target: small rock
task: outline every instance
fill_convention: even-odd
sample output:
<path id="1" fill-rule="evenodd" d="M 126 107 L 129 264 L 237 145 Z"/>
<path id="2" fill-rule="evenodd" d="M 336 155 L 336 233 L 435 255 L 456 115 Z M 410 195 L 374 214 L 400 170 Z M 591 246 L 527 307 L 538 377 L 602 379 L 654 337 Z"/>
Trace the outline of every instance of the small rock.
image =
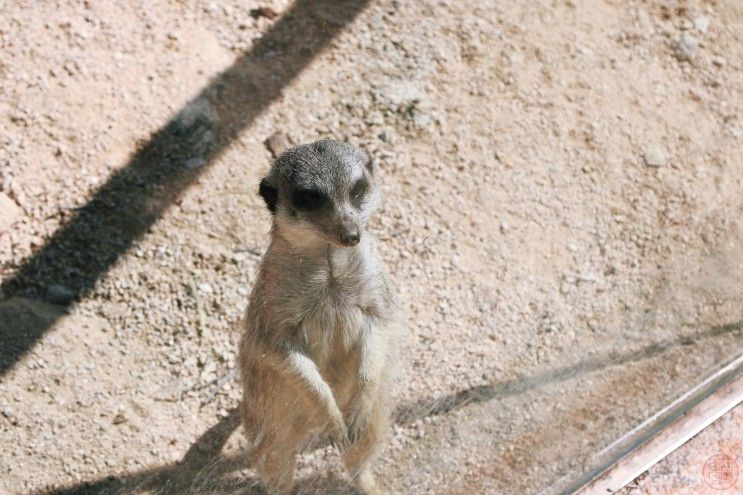
<path id="1" fill-rule="evenodd" d="M 414 438 L 417 439 L 422 439 L 425 435 L 425 426 L 422 424 L 420 424 L 416 426 L 414 434 Z"/>
<path id="2" fill-rule="evenodd" d="M 679 59 L 684 60 L 691 60 L 698 49 L 699 43 L 696 37 L 684 31 L 679 38 L 676 44 L 676 54 Z"/>
<path id="3" fill-rule="evenodd" d="M 423 99 L 423 90 L 416 84 L 410 81 L 390 81 L 387 85 L 372 93 L 373 98 L 383 107 L 392 112 L 407 113 L 412 113 L 412 110 L 420 107 Z"/>
<path id="4" fill-rule="evenodd" d="M 183 129 L 188 129 L 198 123 L 200 128 L 205 125 L 210 126 L 214 125 L 219 122 L 219 117 L 215 108 L 204 95 L 190 102 L 185 106 L 175 118 L 175 122 Z"/>
<path id="5" fill-rule="evenodd" d="M 213 293 L 213 289 L 211 285 L 205 282 L 204 283 L 200 283 L 197 287 L 197 289 L 201 292 L 206 294 L 210 294 Z"/>
<path id="6" fill-rule="evenodd" d="M 673 24 L 667 21 L 661 21 L 659 24 L 659 29 L 660 33 L 666 36 L 671 36 L 674 32 L 674 28 Z"/>
<path id="7" fill-rule="evenodd" d="M 664 152 L 659 147 L 655 146 L 650 146 L 645 150 L 644 155 L 644 160 L 646 165 L 652 167 L 661 167 L 666 165 L 666 158 Z"/>
<path id="8" fill-rule="evenodd" d="M 17 204 L 8 196 L 4 193 L 0 193 L 0 234 L 4 232 L 10 231 L 11 228 L 21 216 L 21 210 Z"/>
<path id="9" fill-rule="evenodd" d="M 287 149 L 292 146 L 291 140 L 289 136 L 285 133 L 279 131 L 274 133 L 264 141 L 264 144 L 273 157 L 276 158 Z"/>
<path id="10" fill-rule="evenodd" d="M 184 163 L 184 167 L 187 169 L 192 170 L 200 167 L 205 164 L 205 160 L 204 158 L 199 156 L 200 157 L 195 157 L 191 158 Z"/>
<path id="11" fill-rule="evenodd" d="M 5 407 L 2 409 L 2 413 L 4 417 L 9 418 L 7 419 L 13 418 L 14 414 L 13 410 L 9 407 Z"/>
<path id="12" fill-rule="evenodd" d="M 74 300 L 76 295 L 74 291 L 63 285 L 59 284 L 51 284 L 47 289 L 47 300 L 53 304 L 64 305 L 68 304 Z"/>
<path id="13" fill-rule="evenodd" d="M 705 34 L 709 28 L 710 22 L 709 18 L 705 16 L 698 16 L 694 21 L 694 28 L 701 33 Z"/>
<path id="14" fill-rule="evenodd" d="M 580 280 L 584 282 L 597 282 L 599 279 L 597 274 L 591 272 L 587 272 L 580 275 Z"/>
<path id="15" fill-rule="evenodd" d="M 259 17 L 264 17 L 270 20 L 274 20 L 278 17 L 278 13 L 271 7 L 263 6 L 250 11 L 251 16 L 256 19 L 261 18 Z"/>
<path id="16" fill-rule="evenodd" d="M 127 420 L 126 416 L 122 413 L 118 413 L 113 419 L 113 424 L 115 425 L 119 425 L 127 422 Z"/>
<path id="17" fill-rule="evenodd" d="M 29 237 L 28 241 L 31 247 L 36 248 L 42 247 L 45 243 L 44 238 L 40 236 L 35 235 Z"/>
<path id="18" fill-rule="evenodd" d="M 430 125 L 432 120 L 429 114 L 417 108 L 416 110 L 412 112 L 413 116 L 413 121 L 415 125 L 419 128 L 424 129 L 428 128 Z"/>
<path id="19" fill-rule="evenodd" d="M 719 67 L 723 67 L 727 64 L 726 60 L 722 57 L 716 56 L 711 58 L 711 60 L 714 65 Z"/>

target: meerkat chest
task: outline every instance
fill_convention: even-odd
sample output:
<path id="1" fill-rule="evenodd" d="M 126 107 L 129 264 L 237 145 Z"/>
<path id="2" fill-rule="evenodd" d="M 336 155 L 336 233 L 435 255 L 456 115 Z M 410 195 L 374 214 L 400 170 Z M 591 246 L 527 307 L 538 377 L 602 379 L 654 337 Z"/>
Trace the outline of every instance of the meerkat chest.
<path id="1" fill-rule="evenodd" d="M 340 356 L 354 351 L 362 335 L 365 322 L 365 317 L 360 307 L 343 301 L 333 300 L 329 297 L 317 305 L 313 310 L 303 321 L 300 327 L 302 334 L 302 338 L 311 356 L 315 358 L 318 364 L 327 362 L 334 356 Z"/>
<path id="2" fill-rule="evenodd" d="M 373 290 L 359 267 L 343 266 L 347 269 L 340 271 L 330 269 L 318 271 L 314 276 L 314 283 L 309 284 L 314 295 L 307 300 L 307 305 L 301 313 L 305 315 L 300 325 L 303 341 L 312 356 L 320 363 L 327 362 L 335 356 L 341 356 L 353 352 L 370 322 L 368 313 L 364 310 L 374 303 Z"/>

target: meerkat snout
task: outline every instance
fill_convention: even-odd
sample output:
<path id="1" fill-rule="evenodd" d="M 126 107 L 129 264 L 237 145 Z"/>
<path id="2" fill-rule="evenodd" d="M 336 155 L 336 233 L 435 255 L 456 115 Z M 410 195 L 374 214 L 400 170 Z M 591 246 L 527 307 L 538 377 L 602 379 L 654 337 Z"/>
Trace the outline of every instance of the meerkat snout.
<path id="1" fill-rule="evenodd" d="M 346 229 L 342 230 L 339 236 L 342 245 L 349 247 L 354 246 L 358 244 L 360 240 L 360 233 L 358 227 L 354 227 L 351 229 Z"/>
<path id="2" fill-rule="evenodd" d="M 331 243 L 338 246 L 351 247 L 358 245 L 363 239 L 363 232 L 379 201 L 379 193 L 373 178 L 373 169 L 369 155 L 349 144 L 337 141 L 324 140 L 290 149 L 278 157 L 268 176 L 261 181 L 259 192 L 275 219 L 276 234 L 285 238 L 293 244 L 305 247 L 312 244 L 324 244 Z"/>

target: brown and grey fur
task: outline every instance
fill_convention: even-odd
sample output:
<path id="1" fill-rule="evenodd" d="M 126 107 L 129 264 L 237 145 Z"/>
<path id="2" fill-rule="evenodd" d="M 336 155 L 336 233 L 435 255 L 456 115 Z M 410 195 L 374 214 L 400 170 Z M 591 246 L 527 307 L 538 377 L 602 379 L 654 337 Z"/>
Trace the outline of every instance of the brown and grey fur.
<path id="1" fill-rule="evenodd" d="M 391 388 L 399 344 L 395 301 L 374 248 L 374 240 L 365 227 L 379 200 L 379 189 L 374 182 L 372 162 L 365 153 L 346 143 L 326 140 L 288 150 L 277 159 L 259 190 L 273 216 L 270 245 L 263 259 L 242 326 L 239 356 L 243 389 L 242 414 L 246 433 L 254 445 L 251 461 L 271 493 L 286 493 L 292 490 L 296 454 L 315 434 L 325 432 L 342 451 L 344 462 L 356 486 L 364 493 L 379 493 L 369 466 L 389 427 Z"/>

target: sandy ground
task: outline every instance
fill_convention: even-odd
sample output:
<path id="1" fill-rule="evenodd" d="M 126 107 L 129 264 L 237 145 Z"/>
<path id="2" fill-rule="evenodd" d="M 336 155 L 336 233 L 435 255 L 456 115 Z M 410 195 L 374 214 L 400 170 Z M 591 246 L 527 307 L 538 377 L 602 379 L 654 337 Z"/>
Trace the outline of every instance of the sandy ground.
<path id="1" fill-rule="evenodd" d="M 324 137 L 347 138 L 377 158 L 386 200 L 373 226 L 406 315 L 406 373 L 395 393 L 400 407 L 390 444 L 376 467 L 389 493 L 532 493 L 556 491 L 593 466 L 609 443 L 743 348 L 742 206 L 743 6 L 738 0 L 625 2 L 612 0 L 427 2 L 309 0 L 290 2 L 90 1 L 0 2 L 0 493 L 257 493 L 232 411 L 240 397 L 233 377 L 236 336 L 230 329 L 243 310 L 267 236 L 269 217 L 255 191 L 272 158 L 263 141 L 280 131 L 298 143 Z M 322 447 L 303 454 L 299 476 L 306 492 L 350 492 L 332 449 Z"/>
<path id="2" fill-rule="evenodd" d="M 706 428 L 678 449 L 644 473 L 621 491 L 621 495 L 708 495 L 724 493 L 731 494 L 743 492 L 743 480 L 741 476 L 741 466 L 743 462 L 743 405 L 739 405 Z"/>

